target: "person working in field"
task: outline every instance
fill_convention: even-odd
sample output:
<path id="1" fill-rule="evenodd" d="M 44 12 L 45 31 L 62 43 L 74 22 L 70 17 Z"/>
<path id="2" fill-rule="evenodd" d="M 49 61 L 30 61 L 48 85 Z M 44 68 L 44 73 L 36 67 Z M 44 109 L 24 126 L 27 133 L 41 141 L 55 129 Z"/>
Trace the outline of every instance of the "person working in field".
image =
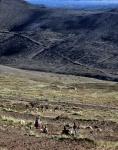
<path id="1" fill-rule="evenodd" d="M 67 127 L 65 125 L 63 131 L 62 129 L 62 134 L 70 135 L 69 134 L 69 130 L 65 128 Z"/>
<path id="2" fill-rule="evenodd" d="M 74 121 L 73 131 L 74 129 L 74 134 L 76 134 L 78 132 L 79 126 L 78 127 Z"/>
<path id="3" fill-rule="evenodd" d="M 48 133 L 48 131 L 47 126 L 43 126 L 43 133 Z"/>
<path id="4" fill-rule="evenodd" d="M 40 128 L 40 123 L 41 121 L 39 116 L 38 116 L 35 121 L 35 126 L 36 128 Z"/>

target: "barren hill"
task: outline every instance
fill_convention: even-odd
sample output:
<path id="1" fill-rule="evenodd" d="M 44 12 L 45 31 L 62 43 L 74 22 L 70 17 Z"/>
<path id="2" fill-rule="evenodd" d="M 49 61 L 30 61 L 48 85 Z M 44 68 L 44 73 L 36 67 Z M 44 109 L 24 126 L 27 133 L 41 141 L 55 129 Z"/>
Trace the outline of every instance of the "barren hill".
<path id="1" fill-rule="evenodd" d="M 6 0 L 1 0 L 0 5 L 0 64 L 11 66 L 19 68 L 49 72 L 78 75 L 98 78 L 100 79 L 113 80 L 118 81 L 118 68 L 117 70 L 118 62 L 118 11 L 114 10 L 107 12 L 82 12 L 48 8 L 42 5 L 33 5 L 26 2 L 22 0 L 10 0 L 9 2 Z"/>

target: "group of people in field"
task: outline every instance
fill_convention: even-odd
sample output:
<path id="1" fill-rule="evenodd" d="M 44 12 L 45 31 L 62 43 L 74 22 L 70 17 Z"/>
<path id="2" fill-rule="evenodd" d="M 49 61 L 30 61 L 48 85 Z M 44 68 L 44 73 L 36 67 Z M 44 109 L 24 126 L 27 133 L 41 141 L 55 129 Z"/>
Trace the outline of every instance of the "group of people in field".
<path id="1" fill-rule="evenodd" d="M 65 125 L 63 131 L 62 129 L 62 134 L 71 135 L 76 135 L 79 129 L 79 125 L 78 127 L 77 124 L 74 122 L 73 128 L 70 130 L 66 128 L 66 127 Z"/>
<path id="2" fill-rule="evenodd" d="M 35 121 L 35 127 L 37 128 L 41 128 L 41 123 L 40 116 L 38 116 Z M 48 133 L 48 130 L 46 125 L 44 126 L 43 127 L 43 133 Z"/>
<path id="3" fill-rule="evenodd" d="M 62 129 L 62 134 L 70 135 L 74 134 L 73 135 L 77 134 L 79 127 L 80 126 L 76 126 L 78 125 L 74 122 L 73 129 L 71 130 L 67 129 L 65 125 L 63 131 Z M 38 128 L 36 129 L 41 128 L 41 123 L 40 116 L 38 116 L 35 121 L 35 128 Z M 46 125 L 42 127 L 43 129 L 43 133 L 48 133 L 48 129 Z"/>

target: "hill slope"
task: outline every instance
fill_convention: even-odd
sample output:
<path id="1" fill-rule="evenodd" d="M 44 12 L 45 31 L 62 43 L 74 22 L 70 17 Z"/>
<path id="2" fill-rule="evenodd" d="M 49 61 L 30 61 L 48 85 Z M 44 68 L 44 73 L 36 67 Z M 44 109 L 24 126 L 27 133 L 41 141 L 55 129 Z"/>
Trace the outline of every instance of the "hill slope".
<path id="1" fill-rule="evenodd" d="M 1 11 L 0 18 L 0 58 L 0 64 L 3 64 L 19 68 L 44 71 L 50 72 L 79 75 L 98 78 L 102 79 L 113 80 L 118 80 L 118 68 L 117 70 L 118 62 L 118 11 L 114 10 L 107 12 L 80 12 L 65 10 L 48 8 L 42 5 L 32 5 L 21 0 L 12 0 L 9 2 L 6 0 L 0 2 Z"/>

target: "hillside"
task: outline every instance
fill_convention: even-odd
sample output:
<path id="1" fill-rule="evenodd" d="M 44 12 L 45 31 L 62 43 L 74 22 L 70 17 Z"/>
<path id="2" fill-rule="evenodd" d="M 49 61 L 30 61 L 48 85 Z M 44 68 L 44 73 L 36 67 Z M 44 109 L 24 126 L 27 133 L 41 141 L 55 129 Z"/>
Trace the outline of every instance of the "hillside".
<path id="1" fill-rule="evenodd" d="M 64 10 L 53 8 L 48 8 L 42 5 L 32 5 L 21 0 L 10 0 L 9 2 L 6 0 L 1 0 L 0 5 L 0 64 L 11 66 L 18 68 L 57 73 L 66 74 L 71 74 L 91 77 L 108 80 L 118 81 L 118 68 L 117 70 L 118 62 L 118 11 L 114 10 L 107 12 L 84 12 Z"/>
<path id="2" fill-rule="evenodd" d="M 24 150 L 28 149 L 32 150 L 36 149 L 45 150 L 51 149 L 52 150 L 73 150 L 78 150 L 76 149 L 85 150 L 117 150 L 118 148 L 118 86 L 117 82 L 105 81 L 90 78 L 68 75 L 62 75 L 42 72 L 30 71 L 23 70 L 4 66 L 0 64 L 0 136 L 0 150 L 20 150 Z M 34 124 L 37 116 L 40 116 L 41 120 L 41 128 L 35 128 Z M 73 134 L 67 134 L 61 133 L 65 125 L 70 132 L 71 130 Z M 73 126 L 74 121 L 79 127 L 78 132 L 74 135 Z M 45 125 L 48 127 L 48 133 L 43 133 L 42 127 Z M 35 104 L 33 108 L 31 104 Z"/>

